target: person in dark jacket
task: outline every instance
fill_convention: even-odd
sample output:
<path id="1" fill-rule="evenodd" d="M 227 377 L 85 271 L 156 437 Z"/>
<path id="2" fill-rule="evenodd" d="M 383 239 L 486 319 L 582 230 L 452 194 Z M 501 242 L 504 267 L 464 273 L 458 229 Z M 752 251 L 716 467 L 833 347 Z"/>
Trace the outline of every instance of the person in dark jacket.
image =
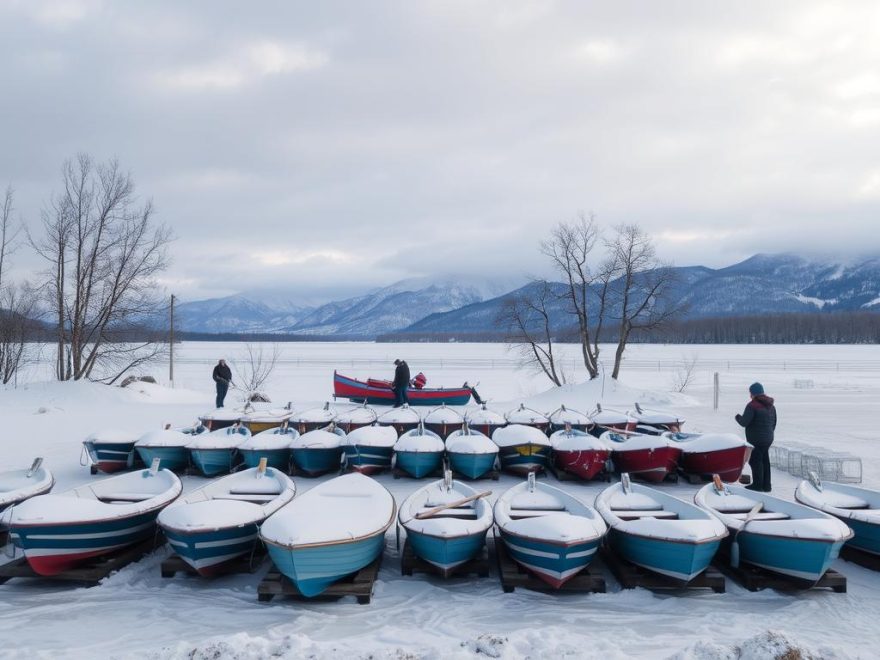
<path id="1" fill-rule="evenodd" d="M 394 407 L 399 407 L 408 402 L 407 392 L 410 384 L 410 370 L 406 362 L 397 358 L 394 363 L 396 366 L 392 387 L 395 394 L 395 403 Z"/>
<path id="2" fill-rule="evenodd" d="M 748 388 L 751 398 L 742 415 L 736 415 L 735 419 L 745 430 L 746 440 L 753 448 L 749 461 L 752 472 L 752 483 L 745 487 L 751 490 L 763 492 L 771 492 L 771 469 L 769 455 L 769 449 L 774 440 L 774 433 L 777 423 L 777 415 L 773 398 L 767 396 L 761 383 L 755 382 Z"/>
<path id="3" fill-rule="evenodd" d="M 212 377 L 216 384 L 216 408 L 223 408 L 224 400 L 231 382 L 232 374 L 230 368 L 222 358 L 213 369 Z"/>

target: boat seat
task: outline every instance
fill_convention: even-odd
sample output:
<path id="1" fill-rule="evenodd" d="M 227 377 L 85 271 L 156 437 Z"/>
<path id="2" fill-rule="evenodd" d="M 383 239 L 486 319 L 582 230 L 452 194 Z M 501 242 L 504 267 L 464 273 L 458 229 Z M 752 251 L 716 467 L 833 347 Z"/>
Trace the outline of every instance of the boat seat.
<path id="1" fill-rule="evenodd" d="M 472 520 L 477 518 L 476 512 L 471 508 L 462 507 L 458 508 L 448 509 L 434 513 L 427 518 L 423 518 L 422 520 L 433 518 L 446 518 L 465 519 Z M 432 508 L 428 507 L 419 512 L 419 514 L 426 513 Z"/>
<path id="2" fill-rule="evenodd" d="M 105 503 L 114 502 L 123 502 L 127 503 L 144 501 L 150 499 L 156 495 L 154 494 L 131 492 L 118 492 L 114 493 L 102 494 L 96 498 Z"/>
<path id="3" fill-rule="evenodd" d="M 626 521 L 644 518 L 671 519 L 678 519 L 678 514 L 672 511 L 660 510 L 611 510 L 622 520 Z"/>
<path id="4" fill-rule="evenodd" d="M 212 499 L 223 500 L 233 500 L 257 503 L 265 503 L 274 500 L 279 494 L 241 493 L 224 493 L 213 497 Z"/>
<path id="5" fill-rule="evenodd" d="M 523 492 L 518 494 L 511 499 L 510 505 L 511 511 L 517 510 L 538 511 L 564 511 L 565 507 L 558 497 L 550 493 L 537 490 L 533 492 Z"/>
<path id="6" fill-rule="evenodd" d="M 545 516 L 555 513 L 561 513 L 566 511 L 563 509 L 550 510 L 546 509 L 511 509 L 510 513 L 511 519 L 515 520 L 525 518 Z"/>
<path id="7" fill-rule="evenodd" d="M 766 521 L 771 520 L 785 520 L 790 518 L 790 515 L 780 512 L 759 512 L 751 519 L 757 521 L 762 520 Z M 743 513 L 726 514 L 737 520 L 745 520 L 749 512 Z"/>
<path id="8" fill-rule="evenodd" d="M 268 486 L 264 488 L 258 487 L 255 485 L 251 485 L 248 487 L 234 487 L 229 489 L 228 493 L 235 495 L 271 495 L 276 496 L 281 493 L 276 480 L 274 483 L 270 482 Z"/>

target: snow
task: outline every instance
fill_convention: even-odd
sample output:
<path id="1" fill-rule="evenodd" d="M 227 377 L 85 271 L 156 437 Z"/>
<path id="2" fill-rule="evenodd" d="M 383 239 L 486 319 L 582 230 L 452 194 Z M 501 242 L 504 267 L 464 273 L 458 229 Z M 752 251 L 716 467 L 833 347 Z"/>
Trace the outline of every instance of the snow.
<path id="1" fill-rule="evenodd" d="M 413 493 L 400 505 L 399 521 L 406 529 L 434 536 L 451 537 L 476 534 L 487 531 L 493 524 L 493 516 L 491 507 L 483 497 L 462 506 L 476 515 L 476 519 L 465 519 L 437 516 L 421 519 L 415 518 L 416 514 L 426 510 L 477 495 L 480 491 L 465 483 L 453 481 L 448 491 L 442 479 L 427 485 Z M 462 509 L 451 509 L 458 512 Z"/>
<path id="2" fill-rule="evenodd" d="M 203 450 L 216 449 L 232 449 L 237 447 L 250 437 L 250 432 L 243 427 L 239 428 L 227 427 L 212 432 L 200 434 L 193 439 L 186 445 L 188 449 L 193 450 L 199 449 Z"/>
<path id="3" fill-rule="evenodd" d="M 285 449 L 291 447 L 291 441 L 299 435 L 295 429 L 289 428 L 282 433 L 280 427 L 266 430 L 253 435 L 237 446 L 240 451 L 251 450 L 266 450 Z"/>
<path id="4" fill-rule="evenodd" d="M 472 425 L 483 425 L 487 424 L 503 426 L 508 422 L 502 414 L 489 409 L 483 404 L 480 408 L 468 410 L 465 416 L 465 420 Z"/>
<path id="5" fill-rule="evenodd" d="M 426 452 L 440 452 L 444 451 L 445 447 L 443 440 L 435 433 L 429 430 L 424 430 L 414 429 L 401 435 L 394 446 L 394 450 L 398 452 L 402 451 L 419 453 Z"/>
<path id="6" fill-rule="evenodd" d="M 493 432 L 492 439 L 499 447 L 506 447 L 525 444 L 530 444 L 542 446 L 550 446 L 550 442 L 547 436 L 540 430 L 533 427 L 520 424 L 511 424 L 508 426 L 497 429 Z"/>
<path id="7" fill-rule="evenodd" d="M 554 449 L 558 451 L 606 451 L 609 449 L 603 441 L 588 433 L 575 430 L 568 432 L 564 430 L 553 432 L 549 439 Z"/>
<path id="8" fill-rule="evenodd" d="M 837 303 L 839 299 L 822 299 L 814 297 L 805 296 L 802 294 L 797 294 L 792 297 L 805 304 L 811 304 L 819 309 L 823 309 L 827 305 L 832 305 Z"/>
<path id="9" fill-rule="evenodd" d="M 420 422 L 421 418 L 419 412 L 405 405 L 399 408 L 392 408 L 379 415 L 378 420 L 379 424 L 416 424 Z"/>
<path id="10" fill-rule="evenodd" d="M 50 489 L 55 481 L 51 471 L 42 466 L 31 473 L 29 468 L 10 470 L 0 472 L 0 510 L 12 503 L 32 496 Z"/>
<path id="11" fill-rule="evenodd" d="M 610 431 L 603 433 L 600 439 L 615 452 L 635 451 L 647 449 L 655 449 L 671 445 L 676 446 L 669 439 L 663 436 L 659 436 L 644 434 L 623 434 Z"/>
<path id="12" fill-rule="evenodd" d="M 567 423 L 574 425 L 584 425 L 591 424 L 592 420 L 584 413 L 562 406 L 548 416 L 551 423 L 558 426 L 562 426 Z"/>
<path id="13" fill-rule="evenodd" d="M 344 445 L 367 447 L 393 447 L 397 441 L 398 437 L 395 428 L 388 426 L 365 426 L 354 430 L 345 437 Z"/>
<path id="14" fill-rule="evenodd" d="M 329 423 L 335 419 L 337 412 L 335 408 L 329 405 L 329 403 L 326 403 L 322 406 L 305 409 L 292 415 L 291 419 L 298 423 Z"/>
<path id="15" fill-rule="evenodd" d="M 880 297 L 877 297 L 868 302 L 864 303 L 861 307 L 866 308 L 871 307 L 876 305 L 880 305 Z"/>
<path id="16" fill-rule="evenodd" d="M 477 454 L 498 453 L 498 446 L 484 434 L 471 430 L 466 434 L 459 430 L 450 434 L 445 441 L 446 451 L 459 454 Z"/>
<path id="17" fill-rule="evenodd" d="M 135 444 L 136 447 L 183 447 L 192 442 L 193 437 L 177 430 L 160 430 L 147 432 L 140 437 Z"/>
<path id="18" fill-rule="evenodd" d="M 549 421 L 547 416 L 535 410 L 525 407 L 523 403 L 517 408 L 505 414 L 506 421 L 510 424 L 545 424 Z"/>
<path id="19" fill-rule="evenodd" d="M 343 442 L 343 437 L 336 433 L 318 429 L 311 431 L 294 438 L 290 442 L 290 447 L 294 449 L 331 449 L 340 447 Z"/>
<path id="20" fill-rule="evenodd" d="M 454 409 L 443 406 L 430 411 L 424 416 L 423 420 L 425 423 L 438 424 L 462 424 L 463 418 L 461 414 Z"/>
<path id="21" fill-rule="evenodd" d="M 117 429 L 106 429 L 90 434 L 85 441 L 97 444 L 108 443 L 135 443 L 138 439 L 137 435 L 131 432 Z"/>
<path id="22" fill-rule="evenodd" d="M 336 422 L 340 424 L 371 424 L 376 421 L 378 416 L 376 412 L 373 408 L 362 405 L 354 407 L 340 410 L 336 416 Z"/>
<path id="23" fill-rule="evenodd" d="M 248 423 L 253 422 L 262 423 L 281 423 L 290 418 L 294 411 L 286 409 L 280 408 L 276 409 L 257 410 L 241 415 L 241 423 Z"/>

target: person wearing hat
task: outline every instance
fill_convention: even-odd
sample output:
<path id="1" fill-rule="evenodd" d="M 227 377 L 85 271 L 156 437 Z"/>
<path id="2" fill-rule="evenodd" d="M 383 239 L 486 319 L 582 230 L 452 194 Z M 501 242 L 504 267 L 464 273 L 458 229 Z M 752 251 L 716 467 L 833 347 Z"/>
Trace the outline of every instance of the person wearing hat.
<path id="1" fill-rule="evenodd" d="M 756 382 L 749 387 L 749 392 L 751 399 L 745 408 L 743 414 L 735 416 L 736 421 L 745 429 L 746 441 L 754 447 L 748 462 L 752 471 L 752 483 L 745 488 L 762 492 L 771 492 L 771 471 L 769 455 L 769 449 L 774 440 L 774 433 L 777 423 L 777 415 L 773 398 L 766 395 L 762 383 Z"/>
<path id="2" fill-rule="evenodd" d="M 406 362 L 400 359 L 395 359 L 394 364 L 396 365 L 392 388 L 395 394 L 395 403 L 394 407 L 401 407 L 404 403 L 408 404 L 408 399 L 407 392 L 410 382 L 410 370 Z"/>
<path id="3" fill-rule="evenodd" d="M 223 408 L 224 400 L 231 382 L 232 374 L 230 368 L 226 363 L 224 359 L 220 359 L 217 365 L 214 367 L 212 375 L 216 385 L 216 408 Z"/>

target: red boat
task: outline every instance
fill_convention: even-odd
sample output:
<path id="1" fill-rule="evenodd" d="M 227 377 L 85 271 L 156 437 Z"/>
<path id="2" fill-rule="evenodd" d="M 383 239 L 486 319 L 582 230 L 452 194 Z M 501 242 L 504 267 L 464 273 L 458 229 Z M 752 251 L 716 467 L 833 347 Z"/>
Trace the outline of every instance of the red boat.
<path id="1" fill-rule="evenodd" d="M 392 389 L 390 381 L 371 379 L 363 381 L 341 375 L 334 371 L 334 397 L 345 398 L 357 402 L 365 402 L 369 404 L 388 405 L 393 405 L 395 401 L 395 395 Z M 407 397 L 410 405 L 417 406 L 463 405 L 469 404 L 471 396 L 471 387 L 455 388 L 410 388 L 407 392 Z"/>
<path id="2" fill-rule="evenodd" d="M 682 450 L 665 436 L 608 432 L 600 439 L 612 448 L 612 458 L 616 470 L 621 473 L 625 472 L 649 482 L 660 483 L 669 475 L 675 473 Z"/>
<path id="3" fill-rule="evenodd" d="M 464 421 L 463 416 L 453 409 L 446 407 L 444 403 L 442 406 L 431 411 L 423 418 L 425 428 L 438 434 L 441 438 L 445 440 L 449 434 L 456 430 L 460 430 Z"/>
<path id="4" fill-rule="evenodd" d="M 554 464 L 558 469 L 563 470 L 585 480 L 592 480 L 605 470 L 607 461 L 611 454 L 611 450 L 600 440 L 590 434 L 578 429 L 568 429 L 555 432 L 550 437 L 550 441 L 553 448 Z"/>
<path id="5" fill-rule="evenodd" d="M 677 434 L 666 434 L 682 451 L 680 463 L 683 472 L 709 479 L 717 473 L 724 482 L 738 482 L 747 458 L 748 444 L 735 434 Z"/>
<path id="6" fill-rule="evenodd" d="M 594 425 L 587 430 L 597 437 L 600 437 L 609 430 L 635 431 L 636 421 L 629 415 L 618 411 L 605 409 L 603 410 L 601 406 L 597 405 L 597 409 L 589 415 Z"/>
<path id="7" fill-rule="evenodd" d="M 402 407 L 390 409 L 378 417 L 376 425 L 383 426 L 393 427 L 399 436 L 420 426 L 421 420 L 419 413 L 405 404 Z"/>
<path id="8" fill-rule="evenodd" d="M 468 411 L 465 416 L 465 420 L 471 429 L 478 431 L 491 438 L 495 430 L 506 426 L 507 422 L 503 415 L 494 411 L 487 409 L 486 404 L 482 403 L 479 409 Z"/>
<path id="9" fill-rule="evenodd" d="M 532 427 L 546 433 L 550 425 L 550 421 L 547 416 L 533 409 L 525 407 L 522 402 L 518 408 L 505 414 L 505 418 L 508 424 L 519 424 Z"/>
<path id="10" fill-rule="evenodd" d="M 629 413 L 636 422 L 636 429 L 640 432 L 651 434 L 659 434 L 665 432 L 669 432 L 676 433 L 680 432 L 685 420 L 676 415 L 661 411 L 646 409 L 642 408 L 637 402 L 635 406 L 636 411 Z"/>

